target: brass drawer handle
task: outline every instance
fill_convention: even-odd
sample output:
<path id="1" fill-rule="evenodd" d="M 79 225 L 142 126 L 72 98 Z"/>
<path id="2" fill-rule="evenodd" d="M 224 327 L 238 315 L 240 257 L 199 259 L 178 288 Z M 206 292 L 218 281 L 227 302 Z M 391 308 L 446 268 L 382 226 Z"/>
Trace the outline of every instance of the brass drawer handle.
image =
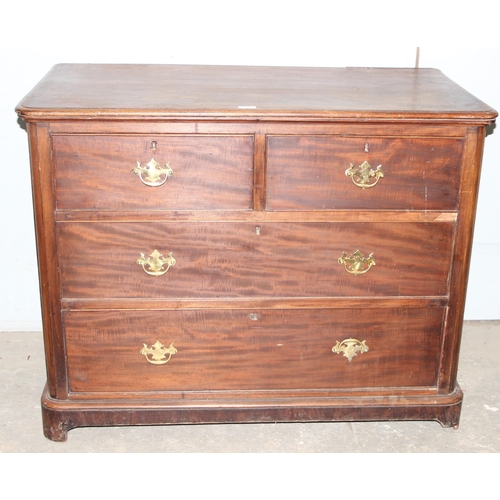
<path id="1" fill-rule="evenodd" d="M 152 159 L 143 167 L 137 160 L 137 167 L 133 171 L 134 174 L 138 175 L 141 181 L 144 184 L 151 187 L 157 187 L 163 185 L 167 181 L 168 177 L 173 176 L 173 171 L 167 162 L 164 167 L 161 167 L 160 164 L 153 159 Z"/>
<path id="2" fill-rule="evenodd" d="M 354 164 L 350 163 L 350 168 L 345 171 L 345 175 L 351 178 L 352 182 L 357 186 L 364 189 L 374 187 L 378 183 L 379 179 L 384 177 L 384 173 L 381 168 L 382 164 L 375 168 L 374 170 L 366 160 L 361 165 L 356 168 L 355 169 Z M 373 178 L 375 179 L 373 183 Z"/>
<path id="3" fill-rule="evenodd" d="M 167 348 L 159 341 L 157 339 L 156 343 L 149 347 L 144 343 L 140 353 L 146 357 L 147 361 L 153 364 L 166 364 L 170 360 L 171 356 L 177 353 L 177 349 L 172 344 Z"/>
<path id="4" fill-rule="evenodd" d="M 354 275 L 358 275 L 366 273 L 371 267 L 376 265 L 375 259 L 373 257 L 373 252 L 366 257 L 358 250 L 357 250 L 349 256 L 344 252 L 338 260 L 340 264 L 344 265 L 346 271 Z"/>
<path id="5" fill-rule="evenodd" d="M 137 264 L 142 266 L 143 269 L 147 274 L 155 276 L 160 276 L 166 273 L 169 269 L 171 267 L 175 265 L 176 261 L 171 252 L 165 257 L 155 249 L 147 258 L 144 253 L 140 253 L 141 257 L 137 260 Z"/>
<path id="6" fill-rule="evenodd" d="M 342 353 L 346 357 L 347 357 L 349 362 L 351 362 L 352 358 L 359 353 L 368 352 L 369 349 L 365 341 L 360 342 L 360 341 L 355 339 L 349 338 L 341 342 L 337 341 L 336 345 L 332 348 L 332 352 L 339 354 Z"/>

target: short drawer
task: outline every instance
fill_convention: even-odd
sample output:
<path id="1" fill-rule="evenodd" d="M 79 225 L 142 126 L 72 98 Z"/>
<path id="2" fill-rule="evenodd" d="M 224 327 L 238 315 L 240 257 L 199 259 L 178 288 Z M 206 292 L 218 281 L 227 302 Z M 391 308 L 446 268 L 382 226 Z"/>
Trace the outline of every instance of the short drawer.
<path id="1" fill-rule="evenodd" d="M 192 222 L 178 223 L 72 223 L 59 223 L 60 274 L 63 298 L 180 298 L 281 297 L 420 296 L 447 295 L 454 224 L 449 222 L 431 223 L 262 223 L 257 226 L 251 223 Z"/>
<path id="2" fill-rule="evenodd" d="M 114 136 L 54 135 L 52 139 L 54 154 L 57 209 L 118 210 L 147 209 L 184 210 L 250 209 L 252 205 L 253 161 L 253 136 Z"/>
<path id="3" fill-rule="evenodd" d="M 463 139 L 441 138 L 338 137 L 334 136 L 269 136 L 267 140 L 267 210 L 296 210 L 375 209 L 456 210 L 458 193 L 463 146 Z"/>
<path id="4" fill-rule="evenodd" d="M 65 312 L 64 321 L 70 388 L 72 392 L 109 392 L 330 389 L 435 386 L 438 372 L 443 309 L 394 309 L 276 310 L 133 311 Z"/>

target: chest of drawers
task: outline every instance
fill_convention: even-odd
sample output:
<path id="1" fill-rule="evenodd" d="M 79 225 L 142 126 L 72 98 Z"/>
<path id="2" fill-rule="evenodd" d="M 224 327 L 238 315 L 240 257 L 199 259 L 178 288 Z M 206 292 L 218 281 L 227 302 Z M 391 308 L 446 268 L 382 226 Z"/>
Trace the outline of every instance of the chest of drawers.
<path id="1" fill-rule="evenodd" d="M 131 65 L 57 65 L 16 108 L 27 124 L 31 162 L 48 383 L 42 397 L 43 430 L 48 439 L 64 441 L 70 429 L 78 426 L 151 425 L 182 423 L 404 420 L 437 420 L 444 426 L 458 426 L 463 393 L 457 383 L 457 365 L 485 126 L 493 122 L 497 113 L 435 70 L 292 68 Z"/>

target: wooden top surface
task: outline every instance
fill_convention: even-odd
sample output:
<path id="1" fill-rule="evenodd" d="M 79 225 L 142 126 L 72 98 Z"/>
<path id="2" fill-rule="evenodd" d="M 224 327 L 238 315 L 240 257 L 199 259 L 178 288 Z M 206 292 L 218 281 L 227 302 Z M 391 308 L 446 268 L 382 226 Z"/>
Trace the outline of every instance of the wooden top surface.
<path id="1" fill-rule="evenodd" d="M 15 110 L 26 120 L 73 118 L 98 119 L 126 118 L 131 119 L 192 118 L 203 119 L 230 117 L 236 119 L 298 119 L 399 120 L 403 119 L 468 121 L 491 122 L 497 115 L 496 111 L 476 98 L 435 69 L 329 68 L 224 66 L 61 64 L 55 66 L 21 102 Z"/>

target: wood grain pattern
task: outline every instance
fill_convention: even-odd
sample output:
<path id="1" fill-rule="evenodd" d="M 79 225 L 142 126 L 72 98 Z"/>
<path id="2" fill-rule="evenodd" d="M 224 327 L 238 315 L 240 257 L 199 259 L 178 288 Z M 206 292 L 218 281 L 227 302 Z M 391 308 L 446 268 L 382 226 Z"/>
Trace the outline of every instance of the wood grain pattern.
<path id="1" fill-rule="evenodd" d="M 305 309 L 343 309 L 348 308 L 357 309 L 375 309 L 383 307 L 396 309 L 407 308 L 427 308 L 446 307 L 449 301 L 447 296 L 427 296 L 423 297 L 395 296 L 360 297 L 356 296 L 342 297 L 335 296 L 331 297 L 300 297 L 296 298 L 264 297 L 248 297 L 223 299 L 219 298 L 211 299 L 200 298 L 196 299 L 175 298 L 165 299 L 138 298 L 118 299 L 109 298 L 103 299 L 63 299 L 61 305 L 63 310 L 90 310 L 94 311 L 103 310 L 149 310 L 206 309 Z"/>
<path id="2" fill-rule="evenodd" d="M 466 120 L 483 121 L 496 117 L 496 112 L 435 69 L 329 68 L 163 65 L 127 65 L 62 64 L 55 66 L 33 91 L 24 98 L 16 109 L 27 120 L 42 117 L 46 119 L 89 117 L 96 119 L 165 118 L 182 115 L 183 119 L 193 118 L 252 119 L 256 116 L 284 119 L 289 115 L 295 119 L 304 118 L 352 119 L 357 122 L 368 119 L 433 120 Z"/>
<path id="3" fill-rule="evenodd" d="M 203 311 L 65 313 L 64 320 L 71 391 L 76 392 L 230 390 L 364 388 L 410 386 L 432 386 L 436 383 L 441 335 L 442 309 L 377 310 L 346 310 L 279 311 L 253 311 L 251 318 L 248 311 L 209 310 Z M 178 351 L 165 365 L 151 365 L 140 352 L 144 342 L 149 346 L 159 340 L 166 346 L 172 343 Z M 348 338 L 364 339 L 370 350 L 353 358 L 351 362 L 341 354 L 332 353 L 332 346 Z"/>
<path id="4" fill-rule="evenodd" d="M 48 382 L 41 401 L 45 436 L 61 442 L 74 426 L 231 422 L 415 420 L 438 420 L 444 426 L 458 426 L 462 397 L 456 375 L 485 126 L 493 122 L 498 113 L 435 70 L 235 67 L 174 65 L 57 65 L 17 107 L 18 114 L 28 122 Z M 175 170 L 164 186 L 150 189 L 131 170 L 153 158 Z M 373 189 L 359 189 L 344 175 L 349 165 L 366 161 L 386 174 Z M 177 262 L 163 277 L 148 276 L 136 262 L 141 253 L 148 255 L 155 249 L 166 255 L 171 251 Z M 362 276 L 349 275 L 337 259 L 356 250 L 373 255 L 377 264 Z M 151 365 L 140 352 L 144 343 L 151 345 L 158 340 L 179 350 L 166 365 Z M 351 337 L 366 341 L 369 349 L 351 360 L 331 351 L 336 342 Z"/>
<path id="5" fill-rule="evenodd" d="M 184 120 L 180 121 L 162 120 L 95 120 L 88 118 L 84 119 L 74 119 L 49 122 L 51 132 L 55 135 L 61 134 L 98 135 L 114 135 L 118 134 L 137 135 L 175 134 L 182 135 L 202 134 L 207 135 L 254 135 L 322 135 L 388 137 L 432 137 L 455 138 L 463 139 L 469 124 L 458 121 L 451 121 L 445 124 L 435 121 L 394 120 L 383 124 L 369 121 L 357 121 L 355 128 L 350 121 L 315 120 L 301 121 L 283 121 L 277 122 L 260 119 L 248 120 L 210 120 L 202 121 Z"/>
<path id="6" fill-rule="evenodd" d="M 164 393 L 161 399 L 148 399 L 147 406 L 143 395 L 134 399 L 106 399 L 101 392 L 99 399 L 82 400 L 74 399 L 63 401 L 50 398 L 45 389 L 42 395 L 42 411 L 44 435 L 50 440 L 62 442 L 67 439 L 68 431 L 76 427 L 87 426 L 159 425 L 180 424 L 228 423 L 299 422 L 342 422 L 428 420 L 436 420 L 444 427 L 458 427 L 463 395 L 458 385 L 453 393 L 444 395 L 428 394 L 414 394 L 407 387 L 403 398 L 396 390 L 391 396 L 374 394 L 358 396 L 354 393 L 333 399 L 323 396 L 309 398 L 302 393 L 284 398 L 260 398 L 257 402 L 243 397 L 228 399 L 171 399 L 172 393 Z"/>
<path id="7" fill-rule="evenodd" d="M 468 132 L 465 143 L 464 162 L 467 166 L 461 179 L 460 194 L 460 203 L 461 207 L 457 224 L 457 235 L 454 247 L 453 261 L 460 264 L 454 265 L 450 277 L 450 297 L 451 301 L 446 320 L 445 334 L 443 340 L 440 380 L 440 389 L 443 394 L 447 392 L 457 384 L 457 378 L 460 343 L 466 299 L 467 282 L 469 269 L 478 196 L 480 175 L 484 142 L 486 134 L 486 130 L 470 128 Z"/>
<path id="8" fill-rule="evenodd" d="M 198 298 L 257 297 L 379 296 L 402 295 L 410 296 L 446 295 L 450 261 L 453 223 L 362 224 L 304 223 L 260 224 L 260 234 L 255 234 L 255 223 L 159 223 L 155 224 L 109 223 L 59 223 L 59 250 L 61 258 L 61 277 L 63 298 L 185 297 Z M 177 262 L 164 276 L 148 276 L 136 262 L 141 253 L 148 255 L 156 249 L 165 256 L 171 251 Z M 358 249 L 366 256 L 373 253 L 377 264 L 364 275 L 350 275 L 338 261 L 343 252 L 351 253 Z"/>
<path id="9" fill-rule="evenodd" d="M 58 261 L 53 257 L 58 254 L 57 245 L 56 224 L 53 216 L 55 211 L 55 198 L 53 190 L 53 178 L 52 153 L 48 124 L 41 124 L 29 124 L 28 130 L 30 139 L 30 156 L 32 164 L 31 172 L 35 213 L 35 222 L 41 302 L 41 306 L 47 374 L 50 396 L 63 399 L 67 397 L 67 367 L 64 357 L 64 339 L 62 331 L 60 311 L 60 285 L 58 269 Z"/>
<path id="10" fill-rule="evenodd" d="M 83 210 L 60 210 L 55 213 L 56 222 L 201 222 L 253 222 L 257 225 L 261 222 L 343 222 L 347 223 L 362 222 L 396 222 L 400 223 L 411 222 L 455 222 L 458 215 L 456 211 L 446 212 L 439 211 L 363 210 L 323 210 L 313 211 L 309 210 L 293 211 L 243 211 L 227 210 L 207 211 L 149 210 L 139 209 L 134 211 L 126 210 L 93 211 Z"/>
<path id="11" fill-rule="evenodd" d="M 102 136 L 56 135 L 52 137 L 55 161 L 55 177 L 58 209 L 85 209 L 89 210 L 124 209 L 174 209 L 181 210 L 250 209 L 252 205 L 253 165 L 253 136 L 167 136 L 163 135 L 141 136 Z M 143 166 L 153 158 L 163 166 L 168 162 L 174 173 L 161 187 L 145 186 L 133 171 L 139 161 Z M 151 141 L 157 141 L 156 151 L 151 150 Z"/>
<path id="12" fill-rule="evenodd" d="M 375 207 L 379 210 L 409 209 L 418 210 L 456 210 L 463 140 L 457 139 L 419 138 L 342 137 L 324 136 L 269 136 L 268 140 L 267 157 L 267 210 L 306 210 L 365 209 Z M 374 187 L 366 189 L 358 188 L 345 173 L 352 163 L 356 169 L 366 160 L 374 169 L 381 165 L 384 175 Z"/>

